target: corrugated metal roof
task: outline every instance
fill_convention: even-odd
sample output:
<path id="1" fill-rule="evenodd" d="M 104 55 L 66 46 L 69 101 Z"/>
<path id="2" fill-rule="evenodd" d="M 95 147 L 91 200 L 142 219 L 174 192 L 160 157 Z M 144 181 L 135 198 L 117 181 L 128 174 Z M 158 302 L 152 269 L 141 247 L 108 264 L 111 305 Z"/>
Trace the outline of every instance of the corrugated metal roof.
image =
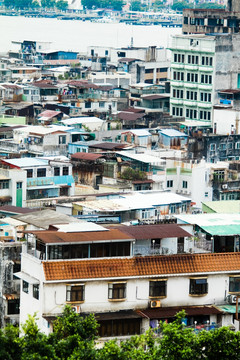
<path id="1" fill-rule="evenodd" d="M 91 144 L 90 143 L 89 148 L 95 148 L 99 149 L 108 150 L 121 149 L 129 146 L 129 144 L 124 144 L 109 142 L 101 142 L 103 143 L 99 143 Z"/>
<path id="2" fill-rule="evenodd" d="M 108 278 L 112 279 L 117 278 L 124 278 L 154 276 L 161 276 L 187 274 L 195 274 L 228 273 L 232 272 L 240 274 L 240 253 L 209 253 L 205 254 L 192 254 L 170 255 L 150 256 L 126 258 L 113 258 L 65 261 L 49 261 L 43 262 L 43 265 L 46 281 L 67 280 L 75 279 L 78 280 Z"/>
<path id="3" fill-rule="evenodd" d="M 200 227 L 223 226 L 236 225 L 240 226 L 240 213 L 230 214 L 208 213 L 210 214 L 188 214 L 176 215 L 177 219 L 179 220 L 178 222 L 198 225 Z"/>
<path id="4" fill-rule="evenodd" d="M 217 213 L 224 213 L 231 214 L 238 213 L 240 210 L 240 200 L 227 200 L 223 201 L 214 201 L 204 202 L 203 205 L 204 205 L 213 211 Z"/>
<path id="5" fill-rule="evenodd" d="M 156 100 L 161 99 L 168 98 L 171 96 L 168 94 L 156 94 L 154 95 L 148 95 L 141 97 L 145 100 Z"/>
<path id="6" fill-rule="evenodd" d="M 206 232 L 213 236 L 228 236 L 239 235 L 240 233 L 240 224 L 232 225 L 225 225 L 207 226 L 202 226 L 201 228 Z"/>
<path id="7" fill-rule="evenodd" d="M 117 229 L 110 229 L 108 230 L 104 229 L 104 231 L 98 231 L 74 232 L 68 233 L 57 231 L 46 231 L 34 232 L 38 239 L 45 243 L 70 243 L 75 242 L 73 243 L 90 242 L 100 241 L 125 240 L 133 240 L 133 238 L 125 233 Z"/>
<path id="8" fill-rule="evenodd" d="M 132 121 L 136 121 L 138 119 L 144 118 L 143 117 L 147 114 L 143 113 L 126 112 L 122 112 L 118 113 L 118 118 L 122 120 Z"/>
<path id="9" fill-rule="evenodd" d="M 22 168 L 29 167 L 42 166 L 46 166 L 48 163 L 48 161 L 43 159 L 37 158 L 19 158 L 15 159 L 5 159 L 4 162 L 17 167 Z"/>
<path id="10" fill-rule="evenodd" d="M 71 157 L 72 160 L 81 160 L 94 161 L 104 156 L 103 155 L 103 154 L 88 153 L 78 152 L 79 153 L 72 154 Z"/>
<path id="11" fill-rule="evenodd" d="M 187 237 L 191 236 L 191 234 L 181 228 L 179 225 L 175 224 L 162 224 L 158 225 L 147 225 L 125 226 L 121 226 L 117 227 L 117 228 L 133 237 L 134 239 L 138 240 L 143 239 L 164 238 L 183 237 Z"/>
<path id="12" fill-rule="evenodd" d="M 165 135 L 165 136 L 174 137 L 187 137 L 189 136 L 184 133 L 179 131 L 178 131 L 174 129 L 162 129 L 164 130 L 160 130 L 159 133 Z"/>
<path id="13" fill-rule="evenodd" d="M 129 130 L 122 133 L 122 134 L 131 133 L 137 136 L 151 136 L 151 134 L 148 130 L 144 129 L 132 129 L 134 130 Z"/>
<path id="14" fill-rule="evenodd" d="M 171 307 L 167 307 L 152 309 L 145 309 L 140 311 L 136 311 L 143 317 L 146 317 L 152 319 L 158 319 L 171 318 L 175 317 L 176 314 L 182 310 L 185 310 L 187 315 L 189 316 L 200 315 L 208 315 L 221 314 L 222 312 L 221 310 L 216 308 L 217 307 L 211 306 L 206 305 L 204 306 L 185 306 Z"/>
<path id="15" fill-rule="evenodd" d="M 226 305 L 218 305 L 217 308 L 224 312 L 234 314 L 236 313 L 236 305 L 224 304 Z M 240 313 L 240 306 L 238 309 L 238 313 Z"/>
<path id="16" fill-rule="evenodd" d="M 40 113 L 38 117 L 39 117 L 41 121 L 42 118 L 47 119 L 49 118 L 50 119 L 62 113 L 61 112 L 61 111 L 46 110 L 44 111 L 41 113 Z"/>

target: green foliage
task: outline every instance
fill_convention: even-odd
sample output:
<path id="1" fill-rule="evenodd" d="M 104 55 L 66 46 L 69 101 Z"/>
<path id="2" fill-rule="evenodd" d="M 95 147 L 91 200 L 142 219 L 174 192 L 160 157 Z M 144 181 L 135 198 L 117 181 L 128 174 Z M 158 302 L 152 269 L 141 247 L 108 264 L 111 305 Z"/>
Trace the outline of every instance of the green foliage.
<path id="1" fill-rule="evenodd" d="M 62 10 L 63 11 L 67 9 L 68 7 L 68 2 L 64 0 L 58 0 L 55 5 L 55 6 L 58 10 Z"/>
<path id="2" fill-rule="evenodd" d="M 131 5 L 130 10 L 133 11 L 142 11 L 142 5 L 140 0 L 135 0 L 131 2 Z"/>
<path id="3" fill-rule="evenodd" d="M 93 315 L 90 315 L 84 318 L 74 312 L 70 306 L 66 306 L 62 315 L 56 319 L 53 325 L 54 332 L 49 335 L 41 333 L 36 323 L 36 315 L 30 316 L 26 322 L 22 327 L 22 335 L 20 338 L 18 329 L 11 325 L 0 331 L 0 359 L 7 360 L 119 360 L 185 360 L 200 359 L 205 360 L 240 360 L 240 332 L 234 332 L 226 327 L 209 331 L 204 330 L 199 333 L 195 333 L 194 329 L 188 328 L 182 323 L 182 319 L 186 317 L 185 310 L 178 313 L 174 322 L 170 323 L 161 322 L 157 333 L 151 330 L 142 335 L 137 335 L 119 343 L 115 340 L 106 341 L 102 348 L 96 347 L 98 325 Z"/>
<path id="4" fill-rule="evenodd" d="M 136 180 L 146 180 L 147 178 L 147 176 L 145 172 L 137 170 L 131 169 L 133 168 L 128 167 L 122 172 L 121 177 L 122 179 L 135 181 Z"/>
<path id="5" fill-rule="evenodd" d="M 122 0 L 82 0 L 82 4 L 84 8 L 92 9 L 95 8 L 106 8 L 113 9 L 119 11 L 121 11 L 124 4 L 124 1 Z"/>
<path id="6" fill-rule="evenodd" d="M 165 6 L 166 8 L 166 2 L 165 0 L 161 1 L 162 0 L 156 0 L 153 4 L 154 11 L 155 10 L 159 10 L 164 8 Z"/>

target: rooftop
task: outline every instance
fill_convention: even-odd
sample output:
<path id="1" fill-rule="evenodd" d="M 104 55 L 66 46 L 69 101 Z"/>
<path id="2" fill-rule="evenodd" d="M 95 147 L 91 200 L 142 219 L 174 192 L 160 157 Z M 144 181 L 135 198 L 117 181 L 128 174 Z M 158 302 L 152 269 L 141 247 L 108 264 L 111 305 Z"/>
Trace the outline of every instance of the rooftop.
<path id="1" fill-rule="evenodd" d="M 203 205 L 204 205 L 211 210 L 216 213 L 234 214 L 239 213 L 240 209 L 240 200 L 227 200 L 225 201 L 214 201 L 204 202 Z"/>
<path id="2" fill-rule="evenodd" d="M 145 225 L 125 226 L 121 226 L 115 227 L 121 230 L 123 232 L 131 236 L 135 239 L 138 240 L 143 239 L 164 238 L 183 237 L 187 237 L 191 236 L 191 234 L 181 228 L 179 225 L 175 224 L 162 224 L 158 225 Z"/>
<path id="3" fill-rule="evenodd" d="M 114 278 L 119 279 L 135 277 L 137 278 L 169 276 L 197 274 L 205 275 L 213 273 L 240 273 L 240 253 L 209 253 L 207 254 L 185 254 L 177 255 L 136 257 L 132 258 L 118 258 L 85 260 L 65 261 L 43 261 L 43 267 L 46 281 L 71 280 L 113 279 Z"/>
<path id="4" fill-rule="evenodd" d="M 72 160 L 79 160 L 94 161 L 104 156 L 102 155 L 104 154 L 89 153 L 77 152 L 79 153 L 72 154 L 71 157 Z"/>
<path id="5" fill-rule="evenodd" d="M 53 244 L 74 243 L 80 243 L 84 242 L 91 243 L 97 241 L 129 240 L 134 240 L 132 237 L 121 231 L 117 229 L 109 229 L 103 228 L 103 230 L 87 231 L 66 232 L 56 231 L 35 231 L 31 232 L 36 235 L 38 239 L 47 244 Z M 60 229 L 64 229 L 61 226 Z M 86 228 L 87 230 L 87 225 Z"/>
<path id="6" fill-rule="evenodd" d="M 19 215 L 14 216 L 14 218 L 19 220 L 28 224 L 34 225 L 40 229 L 48 229 L 50 225 L 61 224 L 66 224 L 78 221 L 73 217 L 63 214 L 57 212 L 53 210 L 47 209 L 46 210 L 42 210 L 33 212 L 31 213 Z"/>

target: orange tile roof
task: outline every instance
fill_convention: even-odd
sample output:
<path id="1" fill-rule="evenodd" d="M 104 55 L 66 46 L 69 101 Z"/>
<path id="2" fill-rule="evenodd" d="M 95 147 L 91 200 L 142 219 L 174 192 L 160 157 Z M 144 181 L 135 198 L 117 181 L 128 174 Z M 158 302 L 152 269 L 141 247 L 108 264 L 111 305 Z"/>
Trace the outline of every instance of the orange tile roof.
<path id="1" fill-rule="evenodd" d="M 189 254 L 158 256 L 152 256 L 128 258 L 91 259 L 87 260 L 59 261 L 49 261 L 43 262 L 45 277 L 47 281 L 79 279 L 114 278 L 139 277 L 144 276 L 154 276 L 180 274 L 204 273 L 225 272 L 240 272 L 240 253 L 211 253 L 207 254 Z"/>

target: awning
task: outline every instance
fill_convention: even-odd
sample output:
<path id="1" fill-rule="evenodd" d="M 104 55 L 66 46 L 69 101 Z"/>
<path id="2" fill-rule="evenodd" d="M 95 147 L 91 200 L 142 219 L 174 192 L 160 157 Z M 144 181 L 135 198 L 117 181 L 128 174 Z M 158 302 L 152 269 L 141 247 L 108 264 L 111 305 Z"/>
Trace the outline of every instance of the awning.
<path id="1" fill-rule="evenodd" d="M 202 229 L 209 234 L 213 236 L 230 236 L 239 235 L 240 233 L 240 224 L 221 225 L 217 224 L 219 225 L 211 226 L 201 226 L 201 230 Z"/>
<path id="2" fill-rule="evenodd" d="M 14 273 L 14 277 L 15 276 L 33 285 L 34 284 L 38 284 L 40 283 L 39 280 L 31 276 L 30 275 L 23 272 L 16 272 L 18 273 Z"/>
<path id="3" fill-rule="evenodd" d="M 143 310 L 137 310 L 138 313 L 143 317 L 151 319 L 157 319 L 174 318 L 179 311 L 185 310 L 187 315 L 188 316 L 207 315 L 222 314 L 222 310 L 219 309 L 214 306 L 209 306 L 205 305 L 207 306 L 193 306 L 173 307 L 151 308 Z"/>
<path id="4" fill-rule="evenodd" d="M 233 305 L 228 304 L 224 305 L 217 306 L 218 310 L 219 309 L 223 312 L 233 314 L 237 313 L 236 312 L 236 305 Z M 240 313 L 240 306 L 238 309 L 238 313 Z"/>
<path id="5" fill-rule="evenodd" d="M 124 311 L 114 312 L 100 313 L 96 313 L 94 314 L 97 321 L 111 320 L 126 319 L 134 319 L 141 318 L 142 316 L 136 312 L 132 310 L 125 310 L 127 311 L 122 310 Z M 85 314 L 88 315 L 90 314 Z"/>
<path id="6" fill-rule="evenodd" d="M 3 298 L 6 300 L 13 300 L 21 298 L 20 297 L 20 295 L 18 294 L 6 294 L 2 296 L 4 297 Z"/>
<path id="7" fill-rule="evenodd" d="M 49 189 L 53 189 L 58 188 L 61 186 L 59 185 L 49 184 L 49 185 L 33 186 L 28 187 L 27 190 L 27 191 L 39 189 L 40 190 Z"/>
<path id="8" fill-rule="evenodd" d="M 12 197 L 10 196 L 1 196 L 0 199 L 0 203 L 3 202 L 1 203 L 12 201 Z"/>

